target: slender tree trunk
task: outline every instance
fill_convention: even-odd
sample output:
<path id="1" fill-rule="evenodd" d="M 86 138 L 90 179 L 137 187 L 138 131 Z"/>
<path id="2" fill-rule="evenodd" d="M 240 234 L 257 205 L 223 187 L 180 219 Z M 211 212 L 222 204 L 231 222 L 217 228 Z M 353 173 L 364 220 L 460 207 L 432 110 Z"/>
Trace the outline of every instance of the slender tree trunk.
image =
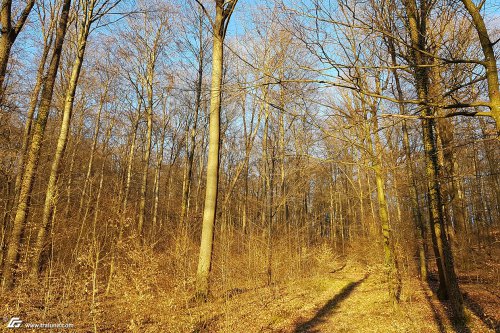
<path id="1" fill-rule="evenodd" d="M 47 187 L 45 200 L 41 224 L 39 227 L 36 242 L 33 251 L 32 262 L 30 266 L 32 276 L 37 275 L 42 266 L 41 255 L 46 243 L 46 235 L 50 227 L 49 224 L 56 200 L 55 196 L 60 166 L 67 144 L 76 90 L 84 58 L 88 35 L 89 35 L 95 0 L 91 0 L 88 8 L 84 15 L 77 46 L 77 53 L 75 61 L 73 65 L 66 94 L 62 121 L 58 140 Z"/>
<path id="2" fill-rule="evenodd" d="M 68 174 L 68 180 L 66 190 L 66 200 L 65 211 L 64 216 L 66 220 L 69 218 L 70 214 L 71 195 L 73 182 L 73 173 L 76 157 L 78 146 L 82 136 L 81 134 L 83 129 L 83 124 L 85 119 L 85 115 L 83 110 L 81 115 L 76 136 L 75 135 L 76 140 L 75 140 L 69 169 Z"/>
<path id="3" fill-rule="evenodd" d="M 102 111 L 104 107 L 105 100 L 107 96 L 108 90 L 108 85 L 106 85 L 105 90 L 102 96 L 101 95 L 100 103 L 94 128 L 93 138 L 92 143 L 89 159 L 87 166 L 87 170 L 82 190 L 80 197 L 80 201 L 78 209 L 77 217 L 80 218 L 84 203 L 87 192 L 86 192 L 89 185 L 90 179 L 92 173 L 93 163 L 99 135 Z"/>
<path id="4" fill-rule="evenodd" d="M 65 35 L 67 26 L 71 0 L 64 0 L 57 30 L 54 49 L 41 96 L 40 106 L 32 137 L 31 146 L 27 156 L 26 165 L 20 188 L 19 199 L 13 224 L 13 228 L 4 261 L 2 287 L 7 290 L 11 289 L 14 285 L 14 272 L 16 268 L 19 253 L 18 253 L 25 229 L 27 217 L 29 197 L 30 197 L 34 181 L 40 153 L 43 138 L 52 100 L 53 90 L 59 65 Z"/>
<path id="5" fill-rule="evenodd" d="M 185 179 L 183 183 L 181 214 L 181 225 L 185 224 L 185 219 L 188 213 L 189 207 L 189 200 L 191 185 L 195 151 L 196 147 L 196 138 L 199 112 L 201 107 L 204 59 L 203 35 L 202 14 L 200 14 L 199 29 L 199 37 L 198 68 L 196 85 L 195 108 L 193 118 L 193 125 L 190 131 L 189 140 L 187 146 L 189 147 L 186 162 L 186 166 Z"/>
<path id="6" fill-rule="evenodd" d="M 163 163 L 164 145 L 166 130 L 166 125 L 167 121 L 168 120 L 164 119 L 164 125 L 158 145 L 159 149 L 157 156 L 154 183 L 154 197 L 153 212 L 151 232 L 150 231 L 151 237 L 152 242 L 156 236 L 157 229 L 156 231 L 158 217 L 159 197 L 159 188 L 161 172 L 161 168 Z"/>
<path id="7" fill-rule="evenodd" d="M 415 221 L 416 231 L 418 229 L 417 238 L 420 272 L 420 277 L 422 281 L 426 281 L 428 273 L 427 265 L 426 228 L 423 219 L 419 201 L 417 181 L 414 175 L 413 167 L 414 163 L 411 151 L 408 128 L 406 120 L 402 120 L 403 147 L 406 159 L 406 171 L 411 183 L 409 186 L 409 193 L 414 221 Z M 397 66 L 396 53 L 393 40 L 389 38 L 387 41 L 389 51 L 391 58 L 391 62 L 394 67 L 392 71 L 395 81 L 397 93 L 397 97 L 400 101 L 404 100 L 403 92 L 400 81 L 399 75 L 395 67 Z M 399 111 L 401 115 L 407 114 L 403 103 L 399 103 Z"/>
<path id="8" fill-rule="evenodd" d="M 396 257 L 394 252 L 393 235 L 390 227 L 389 214 L 385 190 L 385 176 L 382 168 L 383 154 L 383 150 L 379 133 L 379 129 L 376 110 L 377 106 L 376 105 L 372 107 L 372 117 L 373 127 L 372 131 L 374 138 L 374 143 L 370 138 L 369 142 L 372 158 L 372 167 L 375 173 L 377 196 L 379 207 L 379 217 L 381 222 L 384 253 L 384 260 L 389 289 L 389 295 L 393 303 L 394 304 L 399 302 L 401 290 L 401 280 L 399 275 L 398 266 L 396 262 Z"/>
<path id="9" fill-rule="evenodd" d="M 33 119 L 36 108 L 38 104 L 41 89 L 43 84 L 45 67 L 53 39 L 52 36 L 45 38 L 43 51 L 40 60 L 37 72 L 37 79 L 31 97 L 25 125 L 23 134 L 23 138 L 20 155 L 20 169 L 16 177 L 15 186 L 15 193 L 18 194 L 24 171 L 24 166 L 32 131 Z M 16 202 L 18 198 L 16 194 Z"/>
<path id="10" fill-rule="evenodd" d="M 143 242 L 142 238 L 145 218 L 146 196 L 147 196 L 148 182 L 149 164 L 151 152 L 153 119 L 153 87 L 155 55 L 153 55 L 153 59 L 148 65 L 148 74 L 146 79 L 147 85 L 147 99 L 148 99 L 146 107 L 147 128 L 146 139 L 146 145 L 143 157 L 143 168 L 140 192 L 140 198 L 137 230 L 139 243 Z"/>
<path id="11" fill-rule="evenodd" d="M 483 145 L 491 177 L 491 186 L 495 195 L 495 201 L 493 204 L 496 208 L 496 216 L 493 218 L 500 219 L 500 175 L 497 170 L 500 161 L 495 153 L 494 145 L 492 145 L 485 141 L 483 141 Z M 487 138 L 486 131 L 486 123 L 483 118 L 479 118 L 482 133 L 485 140 Z"/>
<path id="12" fill-rule="evenodd" d="M 111 257 L 109 267 L 109 273 L 107 285 L 105 293 L 108 294 L 112 285 L 112 281 L 116 267 L 115 268 L 115 263 L 117 252 L 121 247 L 127 214 L 127 209 L 131 183 L 132 173 L 132 166 L 133 162 L 137 136 L 137 132 L 140 116 L 141 103 L 139 103 L 136 118 L 133 120 L 132 127 L 131 139 L 127 161 L 127 165 L 124 189 L 123 192 L 123 198 L 121 204 L 118 228 L 118 233 L 116 242 L 113 243 L 111 251 Z"/>
<path id="13" fill-rule="evenodd" d="M 196 290 L 199 297 L 206 299 L 209 291 L 209 274 L 211 269 L 211 265 L 216 208 L 218 192 L 219 158 L 220 122 L 221 100 L 221 95 L 223 64 L 223 44 L 227 25 L 237 0 L 230 0 L 225 7 L 225 0 L 216 0 L 216 15 L 213 27 L 212 70 L 211 98 L 210 103 L 209 134 L 209 149 L 207 167 L 206 192 L 201 241 L 197 274 L 197 281 Z"/>
<path id="14" fill-rule="evenodd" d="M 74 254 L 76 255 L 79 250 L 79 245 L 86 225 L 88 213 L 90 208 L 90 204 L 92 200 L 90 193 L 87 195 L 87 189 L 91 190 L 91 179 L 92 171 L 94 163 L 95 154 L 97 146 L 101 123 L 101 117 L 104 106 L 105 101 L 108 91 L 108 84 L 106 84 L 104 92 L 100 99 L 100 103 L 95 123 L 91 149 L 84 182 L 83 184 L 77 215 L 77 220 L 81 220 L 79 233 L 77 237 L 76 244 L 74 248 Z M 84 207 L 84 203 L 87 196 L 87 204 L 82 218 L 82 211 Z"/>

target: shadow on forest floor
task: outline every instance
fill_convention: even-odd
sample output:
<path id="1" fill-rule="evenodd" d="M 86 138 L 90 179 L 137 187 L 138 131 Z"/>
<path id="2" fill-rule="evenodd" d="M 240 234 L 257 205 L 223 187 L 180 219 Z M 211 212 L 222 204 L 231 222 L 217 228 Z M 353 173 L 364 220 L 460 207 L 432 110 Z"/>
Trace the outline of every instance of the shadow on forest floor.
<path id="1" fill-rule="evenodd" d="M 351 282 L 346 286 L 337 294 L 320 308 L 312 318 L 302 323 L 298 323 L 295 328 L 293 332 L 295 333 L 304 332 L 314 333 L 315 332 L 320 332 L 314 328 L 326 321 L 329 314 L 344 300 L 349 297 L 349 296 L 369 275 L 367 274 L 361 279 L 355 282 Z"/>
<path id="2" fill-rule="evenodd" d="M 440 333 L 445 333 L 446 331 L 444 323 L 443 325 L 443 320 L 440 315 L 438 311 L 431 298 L 427 292 L 424 293 L 425 297 L 425 298 L 433 313 L 433 317 L 437 327 L 438 327 Z M 423 288 L 423 282 L 421 282 Z M 430 288 L 430 283 L 429 286 Z"/>
<path id="3" fill-rule="evenodd" d="M 461 323 L 456 321 L 452 313 L 451 308 L 450 302 L 447 300 L 439 300 L 445 310 L 445 313 L 453 327 L 454 331 L 457 333 L 471 333 L 470 329 L 467 325 L 467 323 Z M 435 307 L 432 302 L 429 296 L 426 297 L 434 313 L 434 318 L 441 332 L 445 332 L 442 320 L 437 312 Z M 439 283 L 437 277 L 433 275 L 429 274 L 428 285 L 430 289 L 431 289 L 433 293 L 437 293 Z"/>
<path id="4" fill-rule="evenodd" d="M 472 298 L 465 294 L 464 297 L 464 305 L 472 312 L 488 327 L 496 332 L 500 332 L 500 322 L 488 316 L 480 305 Z"/>

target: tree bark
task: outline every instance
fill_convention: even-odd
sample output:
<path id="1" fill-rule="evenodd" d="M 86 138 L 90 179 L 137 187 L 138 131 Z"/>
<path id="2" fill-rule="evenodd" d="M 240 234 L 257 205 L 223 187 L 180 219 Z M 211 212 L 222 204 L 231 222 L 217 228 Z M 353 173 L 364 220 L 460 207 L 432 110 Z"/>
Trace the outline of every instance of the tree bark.
<path id="1" fill-rule="evenodd" d="M 478 7 L 474 4 L 472 0 L 462 0 L 462 2 L 471 16 L 474 27 L 477 32 L 485 59 L 483 64 L 486 70 L 486 77 L 488 85 L 488 94 L 490 101 L 491 116 L 495 121 L 498 135 L 500 136 L 500 93 L 498 71 L 497 66 L 497 62 L 494 51 L 494 45 L 491 40 L 483 18 Z"/>
<path id="2" fill-rule="evenodd" d="M 66 93 L 63 115 L 59 136 L 47 187 L 45 200 L 41 224 L 39 227 L 36 242 L 33 251 L 32 262 L 30 267 L 32 276 L 36 276 L 42 267 L 41 256 L 42 252 L 45 246 L 46 236 L 50 227 L 49 222 L 50 222 L 56 199 L 55 195 L 61 162 L 64 155 L 67 143 L 76 90 L 84 58 L 87 41 L 92 21 L 94 8 L 95 0 L 90 0 L 87 10 L 84 15 L 78 40 L 76 57 L 74 61 L 68 86 Z"/>
<path id="3" fill-rule="evenodd" d="M 431 225 L 431 233 L 433 241 L 440 281 L 439 296 L 450 299 L 454 316 L 458 322 L 464 322 L 463 302 L 454 268 L 453 258 L 446 234 L 442 207 L 437 156 L 437 146 L 434 128 L 435 124 L 431 107 L 424 105 L 422 111 L 425 117 L 422 121 L 425 154 L 426 158 L 426 172 L 428 179 L 429 209 Z M 413 59 L 414 75 L 419 100 L 427 104 L 429 100 L 429 78 L 428 67 L 422 66 L 428 64 L 422 51 L 426 49 L 427 28 L 426 24 L 429 9 L 427 1 L 423 1 L 418 8 L 415 0 L 405 0 L 405 6 L 409 24 L 411 45 L 411 54 Z"/>
<path id="4" fill-rule="evenodd" d="M 59 24 L 57 29 L 54 49 L 48 70 L 45 83 L 41 95 L 41 100 L 37 118 L 33 131 L 33 135 L 30 149 L 27 156 L 26 165 L 20 189 L 19 199 L 13 224 L 13 227 L 4 263 L 2 285 L 3 289 L 8 290 L 12 289 L 14 285 L 14 274 L 18 258 L 20 245 L 24 234 L 26 224 L 29 201 L 34 181 L 46 125 L 50 109 L 53 93 L 54 86 L 58 70 L 64 39 L 66 32 L 71 2 L 71 0 L 64 0 L 60 16 Z"/>
<path id="5" fill-rule="evenodd" d="M 220 122 L 222 77 L 223 67 L 223 46 L 226 29 L 231 15 L 238 0 L 230 0 L 225 7 L 225 0 L 216 0 L 216 16 L 213 25 L 212 73 L 209 126 L 209 149 L 207 165 L 207 172 L 205 202 L 199 258 L 197 273 L 196 293 L 200 297 L 206 300 L 209 290 L 209 275 L 211 268 L 211 263 L 217 198 L 218 194 L 219 158 Z"/>
<path id="6" fill-rule="evenodd" d="M 139 213 L 137 229 L 137 234 L 139 243 L 142 243 L 142 237 L 145 217 L 146 195 L 148 183 L 149 164 L 151 152 L 152 134 L 153 110 L 153 103 L 152 80 L 151 82 L 151 86 L 148 87 L 148 102 L 146 108 L 147 126 L 146 141 L 146 145 L 143 157 L 143 168 L 141 184 L 140 193 Z"/>

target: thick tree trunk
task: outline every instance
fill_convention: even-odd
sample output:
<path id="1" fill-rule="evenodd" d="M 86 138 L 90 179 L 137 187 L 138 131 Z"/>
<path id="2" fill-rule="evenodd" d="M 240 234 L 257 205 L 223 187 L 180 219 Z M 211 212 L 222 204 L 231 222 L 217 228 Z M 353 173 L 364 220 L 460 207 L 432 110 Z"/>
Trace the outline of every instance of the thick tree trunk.
<path id="1" fill-rule="evenodd" d="M 442 208 L 437 156 L 437 144 L 434 130 L 435 124 L 432 110 L 428 105 L 421 108 L 425 117 L 422 121 L 425 154 L 426 158 L 426 171 L 428 179 L 429 203 L 431 230 L 439 274 L 440 282 L 439 296 L 449 298 L 455 318 L 459 322 L 464 322 L 463 302 L 454 268 L 453 257 L 445 230 L 444 218 Z M 411 52 L 414 63 L 414 75 L 416 83 L 417 93 L 419 100 L 424 103 L 429 101 L 429 78 L 428 67 L 423 67 L 427 62 L 421 50 L 426 50 L 426 45 L 428 5 L 427 1 L 422 2 L 419 9 L 414 0 L 407 0 L 405 3 L 409 24 L 411 44 Z"/>
<path id="2" fill-rule="evenodd" d="M 50 109 L 52 99 L 53 91 L 59 65 L 63 44 L 67 26 L 71 0 L 65 0 L 62 7 L 59 23 L 56 34 L 55 45 L 42 93 L 39 111 L 33 131 L 33 135 L 30 149 L 27 156 L 26 165 L 20 188 L 19 200 L 13 224 L 13 227 L 5 259 L 3 270 L 2 288 L 9 290 L 14 286 L 14 273 L 18 258 L 18 253 L 25 229 L 26 224 L 29 201 L 34 181 L 46 125 Z"/>

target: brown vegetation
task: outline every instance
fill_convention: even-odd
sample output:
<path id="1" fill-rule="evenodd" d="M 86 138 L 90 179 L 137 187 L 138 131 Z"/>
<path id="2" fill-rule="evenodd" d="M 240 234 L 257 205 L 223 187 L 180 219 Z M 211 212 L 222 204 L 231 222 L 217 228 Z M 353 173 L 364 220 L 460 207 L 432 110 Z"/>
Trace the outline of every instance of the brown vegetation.
<path id="1" fill-rule="evenodd" d="M 71 331 L 102 332 L 492 332 L 500 330 L 499 270 L 500 164 L 498 69 L 498 5 L 493 1 L 318 1 L 211 1 L 45 0 L 1 2 L 0 76 L 0 310 L 3 316 L 2 330 L 16 322 L 29 332 L 31 323 L 72 323 Z"/>

